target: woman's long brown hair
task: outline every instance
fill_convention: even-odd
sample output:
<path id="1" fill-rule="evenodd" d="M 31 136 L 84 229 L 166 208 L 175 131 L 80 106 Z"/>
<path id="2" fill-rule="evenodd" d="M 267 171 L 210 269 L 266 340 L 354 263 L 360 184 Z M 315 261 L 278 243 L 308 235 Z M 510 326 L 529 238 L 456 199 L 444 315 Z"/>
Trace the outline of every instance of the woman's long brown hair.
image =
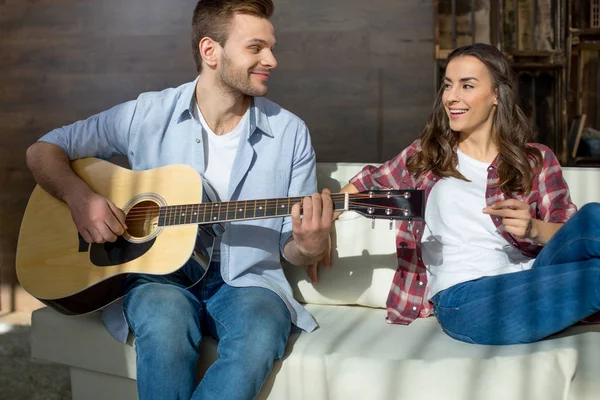
<path id="1" fill-rule="evenodd" d="M 447 63 L 458 57 L 473 56 L 485 64 L 491 76 L 498 103 L 493 118 L 492 136 L 499 150 L 499 159 L 497 165 L 500 189 L 505 193 L 525 193 L 531 190 L 534 173 L 542 163 L 542 156 L 539 149 L 526 145 L 534 140 L 534 133 L 530 122 L 517 103 L 514 74 L 506 57 L 495 47 L 485 44 L 474 44 L 458 48 L 451 53 Z M 456 168 L 454 148 L 458 143 L 458 133 L 451 130 L 442 99 L 444 88 L 442 87 L 438 93 L 430 118 L 421 135 L 421 151 L 409 159 L 407 167 L 410 173 L 418 175 L 431 171 L 440 177 L 452 177 L 467 180 Z"/>

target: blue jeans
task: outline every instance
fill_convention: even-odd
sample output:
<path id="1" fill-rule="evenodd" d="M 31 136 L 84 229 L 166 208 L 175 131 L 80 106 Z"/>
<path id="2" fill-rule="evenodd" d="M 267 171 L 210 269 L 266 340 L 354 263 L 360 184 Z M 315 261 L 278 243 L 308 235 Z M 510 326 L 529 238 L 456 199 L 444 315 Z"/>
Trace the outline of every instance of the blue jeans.
<path id="1" fill-rule="evenodd" d="M 540 252 L 530 270 L 488 277 L 458 284 L 440 292 L 433 298 L 434 312 L 445 332 L 455 339 L 470 343 L 499 345 L 535 342 L 564 329 L 600 310 L 600 202 L 584 205 L 569 221 L 565 223 Z"/>
<path id="2" fill-rule="evenodd" d="M 199 276 L 201 268 L 195 260 L 191 260 L 176 273 L 168 276 L 138 275 L 131 283 L 123 308 L 130 328 L 136 339 L 138 397 L 143 400 L 187 399 L 252 399 L 256 397 L 273 366 L 273 362 L 283 356 L 291 328 L 290 314 L 285 304 L 278 295 L 267 289 L 255 287 L 235 288 L 224 283 L 217 265 L 211 264 L 205 277 L 189 290 L 185 288 Z M 196 386 L 196 366 L 199 356 L 197 349 L 202 337 L 207 334 L 218 340 L 218 360 L 209 368 L 200 384 Z"/>

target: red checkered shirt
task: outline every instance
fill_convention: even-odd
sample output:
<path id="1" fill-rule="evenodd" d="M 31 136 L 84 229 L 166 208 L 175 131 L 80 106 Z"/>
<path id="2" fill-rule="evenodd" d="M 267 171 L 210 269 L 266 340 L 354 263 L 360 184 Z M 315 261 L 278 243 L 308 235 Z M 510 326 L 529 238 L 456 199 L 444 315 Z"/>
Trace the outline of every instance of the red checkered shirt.
<path id="1" fill-rule="evenodd" d="M 408 324 L 417 318 L 430 316 L 433 306 L 425 297 L 427 282 L 426 268 L 421 259 L 421 239 L 423 231 L 423 222 L 399 221 L 396 225 L 396 240 L 398 265 L 387 300 L 387 321 L 391 323 Z M 524 195 L 514 194 L 510 197 L 529 204 L 532 217 L 548 222 L 565 223 L 576 211 L 576 206 L 572 203 L 567 185 L 562 175 L 561 167 L 554 153 L 546 146 L 539 144 L 530 145 L 540 150 L 543 157 L 543 166 L 540 173 L 535 176 L 531 192 Z M 418 176 L 411 175 L 406 168 L 407 160 L 413 155 L 421 150 L 421 143 L 419 138 L 399 154 L 379 167 L 367 166 L 349 181 L 360 191 L 368 190 L 375 187 L 400 190 L 412 188 L 425 190 L 426 200 L 433 187 L 441 179 L 431 172 Z M 523 254 L 534 258 L 544 247 L 532 241 L 515 237 L 504 230 L 501 218 L 490 216 L 500 234 Z M 498 185 L 499 179 L 496 167 L 498 158 L 488 168 L 486 200 L 488 206 L 507 198 Z"/>

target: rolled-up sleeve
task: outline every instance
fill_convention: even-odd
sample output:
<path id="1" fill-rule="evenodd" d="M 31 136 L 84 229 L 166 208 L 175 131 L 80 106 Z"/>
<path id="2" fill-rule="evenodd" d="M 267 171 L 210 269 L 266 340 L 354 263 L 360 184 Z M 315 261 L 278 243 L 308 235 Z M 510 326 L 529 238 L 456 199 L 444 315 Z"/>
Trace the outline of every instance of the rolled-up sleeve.
<path id="1" fill-rule="evenodd" d="M 129 140 L 133 126 L 138 101 L 131 101 L 116 106 L 108 110 L 92 116 L 85 120 L 78 121 L 72 124 L 54 130 L 41 137 L 39 141 L 53 144 L 63 149 L 71 160 L 86 157 L 96 157 L 104 159 L 108 159 L 116 155 L 127 155 Z"/>
<path id="2" fill-rule="evenodd" d="M 554 153 L 547 146 L 538 145 L 543 155 L 543 166 L 539 174 L 537 174 L 538 184 L 538 212 L 541 219 L 547 222 L 560 223 L 564 223 L 576 213 L 577 209 L 571 199 L 568 186 L 563 176 L 561 167 Z"/>

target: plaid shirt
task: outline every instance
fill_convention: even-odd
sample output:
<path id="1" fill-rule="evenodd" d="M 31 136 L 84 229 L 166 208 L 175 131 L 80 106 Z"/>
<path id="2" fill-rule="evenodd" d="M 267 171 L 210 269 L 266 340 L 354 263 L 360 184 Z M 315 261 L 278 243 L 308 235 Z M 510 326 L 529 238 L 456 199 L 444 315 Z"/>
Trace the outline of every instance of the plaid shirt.
<path id="1" fill-rule="evenodd" d="M 396 224 L 396 240 L 398 265 L 387 300 L 387 321 L 391 323 L 409 324 L 417 318 L 430 316 L 433 306 L 425 297 L 427 282 L 426 268 L 421 259 L 421 239 L 423 231 L 423 222 L 410 222 L 402 220 Z M 576 207 L 571 201 L 567 184 L 564 180 L 559 162 L 549 148 L 540 144 L 530 144 L 540 150 L 543 158 L 543 165 L 540 173 L 535 176 L 531 192 L 525 195 L 515 194 L 511 197 L 529 204 L 531 216 L 547 222 L 564 223 L 576 212 Z M 421 143 L 419 138 L 399 154 L 379 167 L 367 166 L 350 181 L 360 192 L 375 187 L 395 189 L 399 190 L 412 188 L 425 190 L 426 200 L 433 187 L 441 179 L 431 172 L 417 177 L 411 175 L 406 169 L 407 159 L 421 150 Z M 534 257 L 539 253 L 543 246 L 527 239 L 521 239 L 512 235 L 504 230 L 501 217 L 490 216 L 499 233 L 511 244 L 527 256 Z M 488 206 L 508 198 L 498 186 L 499 178 L 496 167 L 498 158 L 496 158 L 488 169 L 486 200 Z"/>

